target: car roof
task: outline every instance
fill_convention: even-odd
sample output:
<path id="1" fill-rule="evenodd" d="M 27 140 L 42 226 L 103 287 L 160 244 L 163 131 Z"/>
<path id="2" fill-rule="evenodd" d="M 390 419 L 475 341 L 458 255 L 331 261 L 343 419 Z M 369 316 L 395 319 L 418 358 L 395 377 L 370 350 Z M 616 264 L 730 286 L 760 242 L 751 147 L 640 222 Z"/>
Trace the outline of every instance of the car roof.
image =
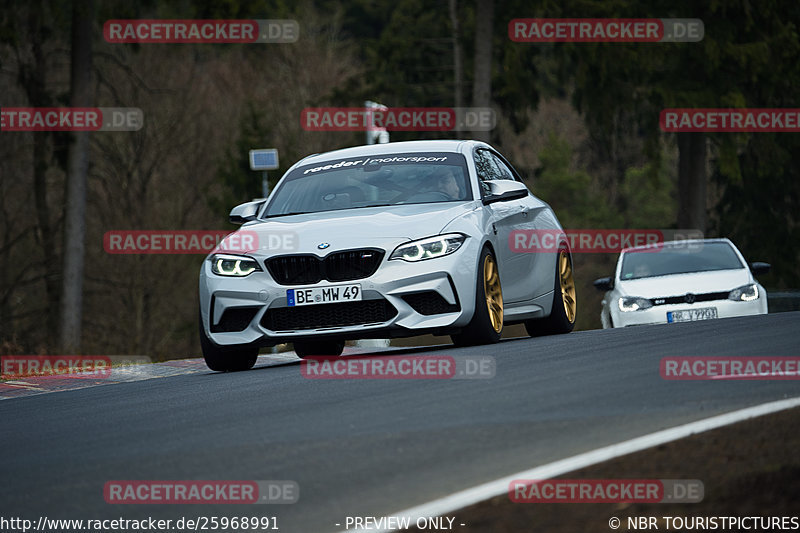
<path id="1" fill-rule="evenodd" d="M 295 166 L 302 164 L 313 164 L 334 159 L 376 155 L 384 155 L 413 152 L 447 152 L 460 153 L 465 144 L 486 144 L 478 141 L 456 140 L 423 140 L 421 141 L 407 141 L 357 146 L 316 154 L 310 155 L 295 164 Z"/>
<path id="2" fill-rule="evenodd" d="M 707 243 L 724 242 L 736 248 L 734 244 L 727 238 L 710 238 L 706 239 L 690 239 L 667 241 L 660 242 L 644 245 L 625 248 L 620 253 L 634 252 L 636 251 L 649 249 L 666 245 L 683 245 L 695 243 Z"/>

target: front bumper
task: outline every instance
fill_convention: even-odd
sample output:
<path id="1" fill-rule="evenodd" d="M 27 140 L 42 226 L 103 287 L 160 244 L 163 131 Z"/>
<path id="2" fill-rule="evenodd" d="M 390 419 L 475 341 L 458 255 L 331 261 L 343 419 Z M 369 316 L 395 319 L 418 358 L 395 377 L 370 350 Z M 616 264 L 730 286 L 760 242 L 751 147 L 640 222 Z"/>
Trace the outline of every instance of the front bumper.
<path id="1" fill-rule="evenodd" d="M 667 316 L 668 312 L 716 307 L 718 318 L 723 318 L 767 314 L 767 298 L 765 292 L 761 290 L 759 298 L 755 300 L 747 302 L 727 300 L 717 300 L 698 302 L 691 304 L 684 303 L 678 304 L 657 305 L 645 310 L 626 312 L 616 310 L 611 313 L 614 327 L 622 327 L 652 324 L 663 324 L 668 323 Z M 609 305 L 616 306 L 618 302 L 614 301 Z"/>
<path id="2" fill-rule="evenodd" d="M 474 313 L 477 258 L 480 244 L 477 239 L 467 239 L 459 250 L 450 255 L 414 263 L 388 259 L 389 249 L 375 273 L 367 278 L 344 282 L 323 281 L 313 284 L 288 286 L 279 284 L 272 278 L 264 264 L 265 257 L 255 257 L 264 270 L 242 278 L 225 277 L 214 274 L 207 257 L 201 268 L 199 286 L 201 321 L 207 337 L 214 343 L 221 346 L 252 344 L 266 346 L 303 339 L 318 338 L 353 339 L 418 335 L 423 333 L 456 331 L 467 324 Z M 291 307 L 287 303 L 286 290 L 292 288 L 309 288 L 360 283 L 363 301 Z"/>

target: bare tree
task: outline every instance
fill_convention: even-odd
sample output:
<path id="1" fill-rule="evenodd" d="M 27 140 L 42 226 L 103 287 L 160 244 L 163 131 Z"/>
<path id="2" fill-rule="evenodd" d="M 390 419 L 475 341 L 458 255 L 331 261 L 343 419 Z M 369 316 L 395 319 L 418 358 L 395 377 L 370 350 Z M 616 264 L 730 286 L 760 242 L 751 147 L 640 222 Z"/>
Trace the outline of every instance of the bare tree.
<path id="1" fill-rule="evenodd" d="M 458 0 L 449 0 L 449 13 L 451 21 L 451 25 L 453 48 L 454 82 L 454 103 L 455 107 L 463 107 L 463 92 L 462 83 L 463 75 L 462 52 L 459 38 L 460 36 L 460 24 L 458 16 Z"/>
<path id="2" fill-rule="evenodd" d="M 694 229 L 706 232 L 706 196 L 707 174 L 706 170 L 707 158 L 707 140 L 704 133 L 677 133 L 677 140 L 679 152 L 678 175 L 678 227 L 685 229 Z"/>
<path id="3" fill-rule="evenodd" d="M 60 274 L 57 262 L 53 260 L 56 251 L 55 240 L 56 232 L 51 219 L 52 194 L 47 185 L 47 173 L 51 163 L 50 157 L 53 132 L 37 132 L 32 134 L 32 162 L 34 201 L 36 220 L 38 227 L 35 234 L 42 252 L 41 259 L 44 275 L 46 302 L 45 320 L 48 330 L 55 331 L 58 323 L 59 281 Z M 48 64 L 45 46 L 49 33 L 45 27 L 44 20 L 46 11 L 40 0 L 35 0 L 28 8 L 24 26 L 27 32 L 26 39 L 20 39 L 12 45 L 16 60 L 18 84 L 24 91 L 30 105 L 34 107 L 49 107 L 53 105 L 53 98 L 47 88 L 47 74 L 53 66 Z"/>
<path id="4" fill-rule="evenodd" d="M 61 307 L 61 323 L 60 338 L 61 348 L 67 352 L 79 352 L 81 344 L 82 305 L 86 223 L 86 185 L 89 156 L 89 131 L 73 132 L 68 158 L 64 244 L 64 262 Z M 92 103 L 91 73 L 92 69 L 92 38 L 94 7 L 94 0 L 73 0 L 72 11 L 71 85 L 71 106 L 76 107 L 89 107 Z"/>
<path id="5" fill-rule="evenodd" d="M 475 58 L 474 63 L 473 96 L 473 107 L 489 107 L 491 102 L 492 45 L 493 30 L 494 0 L 476 0 Z M 488 131 L 473 131 L 473 138 L 489 142 L 490 135 Z"/>

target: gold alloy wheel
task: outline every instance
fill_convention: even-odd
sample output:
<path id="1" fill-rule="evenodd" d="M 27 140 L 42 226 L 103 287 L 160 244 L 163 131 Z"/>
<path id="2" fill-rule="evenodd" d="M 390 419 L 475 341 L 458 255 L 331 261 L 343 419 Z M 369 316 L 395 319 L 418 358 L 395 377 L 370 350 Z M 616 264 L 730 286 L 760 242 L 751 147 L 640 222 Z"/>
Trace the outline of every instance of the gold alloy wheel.
<path id="1" fill-rule="evenodd" d="M 563 303 L 567 319 L 570 323 L 574 323 L 576 314 L 576 294 L 572 266 L 566 251 L 563 250 L 559 252 L 559 279 Z"/>
<path id="2" fill-rule="evenodd" d="M 491 255 L 487 254 L 484 260 L 483 268 L 484 276 L 484 291 L 489 315 L 494 331 L 498 333 L 502 330 L 503 322 L 503 301 L 502 292 L 497 265 L 494 259 Z"/>

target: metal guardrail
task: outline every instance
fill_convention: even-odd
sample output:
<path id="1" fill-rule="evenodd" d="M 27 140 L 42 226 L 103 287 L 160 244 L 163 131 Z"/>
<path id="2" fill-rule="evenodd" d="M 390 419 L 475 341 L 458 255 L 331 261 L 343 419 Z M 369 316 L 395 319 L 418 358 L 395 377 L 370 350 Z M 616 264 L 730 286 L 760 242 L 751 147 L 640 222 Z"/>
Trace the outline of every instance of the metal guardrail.
<path id="1" fill-rule="evenodd" d="M 794 311 L 800 311 L 800 290 L 789 290 L 787 291 L 779 291 L 773 292 L 767 291 L 768 301 L 768 309 L 769 313 L 774 313 Z"/>

